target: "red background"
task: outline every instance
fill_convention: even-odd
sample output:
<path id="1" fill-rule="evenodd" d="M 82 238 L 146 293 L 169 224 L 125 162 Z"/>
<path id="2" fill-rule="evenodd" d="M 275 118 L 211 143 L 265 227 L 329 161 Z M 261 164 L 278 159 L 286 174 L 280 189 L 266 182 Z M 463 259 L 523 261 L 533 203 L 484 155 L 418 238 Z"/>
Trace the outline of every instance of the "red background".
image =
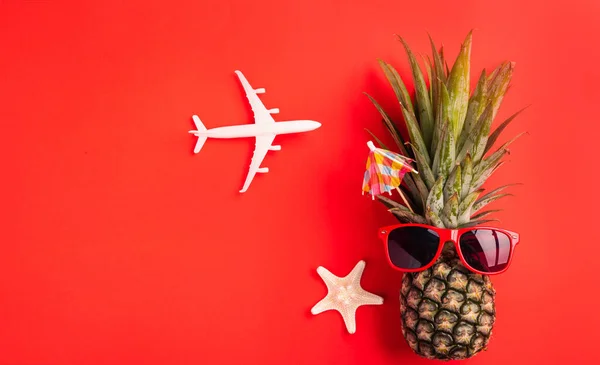
<path id="1" fill-rule="evenodd" d="M 380 57 L 394 64 L 405 78 L 410 76 L 407 60 L 393 33 L 403 35 L 417 53 L 429 53 L 427 30 L 453 60 L 466 33 L 475 27 L 472 74 L 508 59 L 517 62 L 513 85 L 501 109 L 498 122 L 527 104 L 533 105 L 508 128 L 502 140 L 524 130 L 531 133 L 514 144 L 508 162 L 491 180 L 488 187 L 511 182 L 525 183 L 513 190 L 516 196 L 496 204 L 503 227 L 520 232 L 523 238 L 509 272 L 495 278 L 498 318 L 489 350 L 471 360 L 470 364 L 596 364 L 596 359 L 598 238 L 597 187 L 600 6 L 597 1 L 436 1 L 158 1 L 69 1 L 0 1 L 0 83 L 2 242 L 0 257 L 0 364 L 429 364 L 412 353 L 401 336 L 397 298 L 401 276 L 386 265 L 376 227 L 396 221 L 380 205 L 359 193 L 367 151 L 365 127 L 388 140 L 377 113 L 362 91 L 370 92 L 397 116 L 393 94 L 375 60 Z M 277 119 L 307 118 L 324 123 L 318 131 L 277 138 L 283 151 L 269 153 L 264 163 L 272 172 L 257 177 L 246 194 L 239 193 L 253 150 L 253 140 L 209 140 L 199 155 L 193 155 L 192 114 L 197 113 L 209 128 L 251 122 L 251 112 L 233 70 L 242 69 L 254 87 L 266 87 L 265 105 L 282 109 Z M 348 335 L 337 312 L 310 315 L 309 310 L 327 291 L 315 270 L 320 264 L 343 276 L 361 259 L 367 260 L 362 286 L 386 298 L 384 305 L 363 307 L 357 313 L 357 334 Z"/>

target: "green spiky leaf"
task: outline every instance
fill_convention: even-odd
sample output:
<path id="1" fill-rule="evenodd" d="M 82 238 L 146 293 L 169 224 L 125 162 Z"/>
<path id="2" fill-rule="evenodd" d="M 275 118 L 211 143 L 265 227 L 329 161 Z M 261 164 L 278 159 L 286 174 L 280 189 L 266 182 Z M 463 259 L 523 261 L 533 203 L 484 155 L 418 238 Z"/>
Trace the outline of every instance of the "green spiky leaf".
<path id="1" fill-rule="evenodd" d="M 474 174 L 477 178 L 486 171 L 490 169 L 497 164 L 501 160 L 503 156 L 509 153 L 508 146 L 511 144 L 523 135 L 528 132 L 523 132 L 516 136 L 512 138 L 512 139 L 505 143 L 492 154 L 486 158 L 485 158 L 479 162 L 474 170 Z"/>
<path id="2" fill-rule="evenodd" d="M 505 189 L 509 187 L 519 185 L 523 185 L 519 183 L 513 183 L 511 184 L 507 184 L 496 188 L 480 197 L 478 200 L 479 201 L 481 201 L 493 196 L 497 194 Z M 476 202 L 476 203 L 477 204 L 479 202 Z"/>
<path id="3" fill-rule="evenodd" d="M 455 158 L 456 154 L 455 149 L 455 140 L 454 135 L 450 130 L 448 134 L 447 132 L 442 142 L 442 145 L 440 159 L 438 172 L 438 176 L 447 177 L 455 163 Z"/>
<path id="4" fill-rule="evenodd" d="M 425 65 L 428 78 L 430 85 L 428 89 L 428 95 L 433 109 L 433 105 L 435 105 L 433 101 L 433 78 L 431 61 L 428 56 L 427 58 L 423 57 L 423 62 Z M 432 114 L 432 118 L 436 117 Z M 436 111 L 432 109 L 434 113 Z"/>
<path id="5" fill-rule="evenodd" d="M 436 83 L 438 86 L 438 100 L 440 100 L 436 107 L 436 116 L 434 130 L 434 138 L 431 145 L 431 153 L 435 156 L 436 153 L 441 140 L 444 129 L 449 128 L 448 126 L 449 104 L 450 106 L 448 90 L 443 82 L 437 78 Z"/>
<path id="6" fill-rule="evenodd" d="M 430 225 L 441 228 L 445 228 L 445 226 L 438 213 L 433 212 L 430 208 L 426 212 L 426 217 Z"/>
<path id="7" fill-rule="evenodd" d="M 429 191 L 426 186 L 420 174 L 417 174 L 412 176 L 416 187 L 419 193 L 418 199 L 414 200 L 419 203 L 417 207 L 413 207 L 416 212 L 420 212 L 424 214 L 426 210 L 426 204 Z"/>
<path id="8" fill-rule="evenodd" d="M 446 76 L 443 64 L 445 64 L 440 53 L 436 48 L 435 44 L 431 36 L 428 34 L 430 41 L 433 58 L 433 72 L 436 76 L 436 80 L 438 77 L 445 85 L 446 81 Z"/>
<path id="9" fill-rule="evenodd" d="M 463 224 L 469 221 L 471 216 L 472 207 L 480 194 L 481 194 L 482 190 L 476 190 L 476 191 L 469 193 L 464 200 L 460 203 L 459 208 L 458 225 Z"/>
<path id="10" fill-rule="evenodd" d="M 410 211 L 408 208 L 393 200 L 385 196 L 381 195 L 380 195 L 375 196 L 390 210 L 395 208 L 401 210 Z"/>
<path id="11" fill-rule="evenodd" d="M 387 113 L 385 111 L 375 99 L 367 93 L 364 93 L 369 99 L 375 107 L 379 112 L 383 118 L 384 123 L 386 127 L 392 136 L 401 154 L 408 157 L 409 156 L 404 146 L 403 140 L 399 130 L 396 126 L 391 120 Z"/>
<path id="12" fill-rule="evenodd" d="M 501 194 L 491 195 L 484 198 L 478 199 L 475 203 L 472 208 L 473 213 L 477 212 L 487 205 L 494 201 L 498 200 L 504 197 L 510 196 L 514 195 L 509 193 L 503 193 L 505 194 Z"/>
<path id="13" fill-rule="evenodd" d="M 511 80 L 514 69 L 514 63 L 506 61 L 496 68 L 492 74 L 488 79 L 487 90 L 489 100 L 492 102 L 493 106 L 492 115 L 493 120 L 497 114 L 498 110 L 507 91 Z"/>
<path id="14" fill-rule="evenodd" d="M 471 130 L 465 138 L 465 141 L 458 153 L 457 160 L 460 161 L 465 157 L 467 153 L 470 153 L 474 162 L 478 162 L 476 155 L 478 152 L 477 148 L 481 147 L 481 154 L 485 145 L 481 144 L 487 141 L 487 137 L 492 121 L 492 114 L 493 106 L 490 102 L 482 114 L 480 116 L 475 126 Z"/>
<path id="15" fill-rule="evenodd" d="M 389 211 L 402 221 L 406 219 L 406 222 L 411 222 L 423 224 L 427 224 L 428 223 L 426 219 L 421 216 L 418 215 L 407 210 L 400 209 L 396 208 L 391 208 L 393 209 L 389 209 Z"/>
<path id="16" fill-rule="evenodd" d="M 512 183 L 514 184 L 508 184 L 498 187 L 487 193 L 482 196 L 477 200 L 483 200 L 498 194 L 499 192 L 504 190 L 509 187 L 517 185 L 521 185 L 517 183 Z"/>
<path id="17" fill-rule="evenodd" d="M 527 106 L 522 109 L 518 111 L 505 120 L 502 124 L 498 126 L 490 136 L 488 139 L 484 152 L 484 155 L 492 148 L 495 142 L 504 129 L 505 129 L 512 120 L 522 112 L 530 106 Z"/>
<path id="18" fill-rule="evenodd" d="M 445 61 L 443 46 L 440 49 L 440 54 L 441 60 L 444 65 L 445 72 L 446 78 L 448 78 L 450 74 L 450 69 L 446 60 Z"/>
<path id="19" fill-rule="evenodd" d="M 427 164 L 431 163 L 430 157 L 427 151 L 427 148 L 420 130 L 419 125 L 413 113 L 407 110 L 405 107 L 401 106 L 402 112 L 406 123 L 412 145 L 413 144 L 416 146 L 422 154 Z"/>
<path id="20" fill-rule="evenodd" d="M 419 151 L 418 147 L 414 146 L 415 145 L 410 144 L 415 156 L 419 173 L 422 177 L 428 189 L 431 189 L 434 183 L 435 183 L 435 179 L 431 170 L 430 166 L 426 163 L 424 155 Z"/>
<path id="21" fill-rule="evenodd" d="M 378 146 L 384 149 L 390 150 L 389 149 L 374 133 L 369 130 L 370 129 L 365 128 L 365 130 L 376 142 Z"/>
<path id="22" fill-rule="evenodd" d="M 444 183 L 445 179 L 441 177 L 436 180 L 436 181 L 431 190 L 427 199 L 427 209 L 430 210 L 438 216 L 440 216 L 444 205 L 443 190 Z"/>
<path id="23" fill-rule="evenodd" d="M 525 132 L 518 135 L 506 143 L 495 152 L 487 158 L 481 161 L 475 170 L 474 175 L 474 181 L 471 188 L 476 189 L 482 185 L 501 164 L 501 159 L 505 154 L 509 153 L 508 146 L 522 135 L 525 133 Z"/>
<path id="24" fill-rule="evenodd" d="M 446 179 L 455 163 L 455 158 L 456 154 L 455 149 L 455 142 L 454 135 L 449 124 L 445 124 L 444 129 L 441 136 L 441 140 L 437 147 L 434 157 L 433 167 L 432 170 L 435 177 L 443 176 Z"/>
<path id="25" fill-rule="evenodd" d="M 428 34 L 430 40 L 433 59 L 433 63 L 431 68 L 430 87 L 430 92 L 434 117 L 434 134 L 430 150 L 431 154 L 435 151 L 436 135 L 436 127 L 438 115 L 440 112 L 436 106 L 438 106 L 441 95 L 441 84 L 445 85 L 446 81 L 446 77 L 441 57 L 436 48 L 432 37 Z"/>
<path id="26" fill-rule="evenodd" d="M 451 133 L 451 131 L 449 132 L 450 127 L 446 124 L 440 135 L 440 141 L 437 145 L 436 150 L 433 156 L 434 157 L 433 161 L 432 170 L 433 173 L 436 178 L 440 176 L 438 173 L 444 142 L 445 139 L 447 134 Z"/>
<path id="27" fill-rule="evenodd" d="M 476 214 L 471 217 L 472 220 L 476 220 L 481 219 L 485 217 L 494 213 L 502 211 L 501 209 L 496 209 L 498 210 L 490 210 L 484 211 L 480 213 Z"/>
<path id="28" fill-rule="evenodd" d="M 487 181 L 494 172 L 504 164 L 504 160 L 500 162 L 488 169 L 480 173 L 475 176 L 474 177 L 471 183 L 471 188 L 470 186 L 471 191 L 478 189 Z"/>
<path id="29" fill-rule="evenodd" d="M 455 140 L 458 138 L 462 130 L 468 107 L 470 80 L 470 60 L 472 37 L 472 30 L 467 36 L 461 47 L 461 50 L 453 66 L 448 79 L 448 89 L 450 97 L 450 108 L 449 121 L 453 131 Z"/>
<path id="30" fill-rule="evenodd" d="M 462 182 L 461 191 L 461 200 L 464 200 L 471 191 L 470 190 L 471 183 L 473 176 L 473 166 L 471 157 L 468 152 L 463 162 L 462 169 L 462 173 L 461 184 Z"/>
<path id="31" fill-rule="evenodd" d="M 503 62 L 495 68 L 492 72 L 487 78 L 487 79 L 491 81 L 492 80 L 496 78 L 499 72 L 504 66 L 505 62 Z"/>
<path id="32" fill-rule="evenodd" d="M 472 157 L 475 162 L 479 162 L 483 156 L 486 148 L 492 123 L 508 88 L 512 74 L 513 68 L 513 64 L 509 62 L 504 62 L 497 70 L 493 77 L 490 78 L 486 87 L 487 93 L 487 98 L 488 102 L 476 125 L 470 132 L 462 148 L 460 157 L 465 149 L 472 152 Z"/>
<path id="33" fill-rule="evenodd" d="M 473 94 L 469 101 L 469 103 L 464 125 L 463 130 L 460 135 L 458 142 L 459 149 L 463 147 L 467 137 L 475 124 L 483 112 L 485 108 L 486 85 L 487 81 L 485 68 L 483 69 L 480 75 L 480 77 Z"/>
<path id="34" fill-rule="evenodd" d="M 398 102 L 410 111 L 414 113 L 414 110 L 412 101 L 405 85 L 402 79 L 394 67 L 382 60 L 378 60 L 380 66 L 384 72 L 389 83 L 391 84 L 392 88 L 396 95 Z"/>
<path id="35" fill-rule="evenodd" d="M 457 226 L 458 222 L 459 207 L 459 203 L 458 194 L 454 193 L 446 202 L 443 210 L 441 218 L 447 228 L 453 228 Z"/>
<path id="36" fill-rule="evenodd" d="M 473 177 L 474 175 L 474 181 L 477 181 L 483 174 L 496 166 L 505 155 L 509 153 L 508 149 L 503 148 L 497 150 L 494 154 L 490 155 L 489 158 L 482 160 L 474 169 Z M 472 184 L 475 185 L 475 183 Z"/>
<path id="37" fill-rule="evenodd" d="M 393 213 L 399 221 L 404 223 L 415 222 L 426 224 L 427 221 L 422 217 L 410 211 L 408 208 L 389 198 L 384 196 L 378 195 L 377 198 L 387 207 L 389 211 Z"/>
<path id="38" fill-rule="evenodd" d="M 415 85 L 416 104 L 421 128 L 423 132 L 422 135 L 425 145 L 430 147 L 433 134 L 433 112 L 428 91 L 422 72 L 416 59 L 409 46 L 402 37 L 398 37 L 402 43 L 409 59 Z"/>
<path id="39" fill-rule="evenodd" d="M 462 197 L 461 196 L 461 192 L 462 182 L 461 183 L 462 173 L 461 166 L 456 164 L 454 168 L 448 178 L 444 187 L 444 198 L 446 202 L 452 195 L 456 193 L 458 198 Z"/>
<path id="40" fill-rule="evenodd" d="M 420 191 L 417 186 L 414 179 L 412 174 L 406 174 L 402 180 L 401 189 L 405 186 L 408 194 L 409 198 L 413 205 L 412 206 L 416 213 L 424 213 L 422 200 Z"/>

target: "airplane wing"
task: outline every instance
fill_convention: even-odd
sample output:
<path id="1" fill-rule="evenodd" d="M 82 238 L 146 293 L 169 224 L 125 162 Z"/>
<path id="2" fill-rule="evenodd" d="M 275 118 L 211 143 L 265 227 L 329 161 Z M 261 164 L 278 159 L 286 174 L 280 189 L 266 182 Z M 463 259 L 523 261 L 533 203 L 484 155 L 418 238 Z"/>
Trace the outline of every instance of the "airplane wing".
<path id="1" fill-rule="evenodd" d="M 257 94 L 266 92 L 264 89 L 254 89 L 250 84 L 241 71 L 236 70 L 235 72 L 237 75 L 244 89 L 252 110 L 254 114 L 255 124 L 270 123 L 276 123 L 270 114 L 279 112 L 279 110 L 275 108 L 275 109 L 268 110 L 264 105 L 260 99 Z"/>
<path id="2" fill-rule="evenodd" d="M 260 168 L 260 166 L 267 153 L 271 148 L 272 143 L 275 138 L 275 135 L 266 135 L 262 136 L 257 136 L 256 141 L 255 148 L 251 162 L 249 171 L 245 181 L 242 189 L 240 192 L 242 193 L 246 191 L 250 185 L 256 173 L 260 172 L 264 173 L 268 172 L 268 168 Z"/>

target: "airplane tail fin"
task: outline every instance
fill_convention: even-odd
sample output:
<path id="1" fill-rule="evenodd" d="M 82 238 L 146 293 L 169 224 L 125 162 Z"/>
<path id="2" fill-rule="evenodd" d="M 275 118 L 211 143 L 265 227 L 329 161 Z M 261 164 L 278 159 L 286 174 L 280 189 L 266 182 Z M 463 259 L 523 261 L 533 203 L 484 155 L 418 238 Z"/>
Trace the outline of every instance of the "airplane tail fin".
<path id="1" fill-rule="evenodd" d="M 198 153 L 201 149 L 206 141 L 208 137 L 202 133 L 207 130 L 197 115 L 193 115 L 192 118 L 196 127 L 197 130 L 193 131 L 188 131 L 198 137 L 198 139 L 194 149 L 194 153 Z"/>

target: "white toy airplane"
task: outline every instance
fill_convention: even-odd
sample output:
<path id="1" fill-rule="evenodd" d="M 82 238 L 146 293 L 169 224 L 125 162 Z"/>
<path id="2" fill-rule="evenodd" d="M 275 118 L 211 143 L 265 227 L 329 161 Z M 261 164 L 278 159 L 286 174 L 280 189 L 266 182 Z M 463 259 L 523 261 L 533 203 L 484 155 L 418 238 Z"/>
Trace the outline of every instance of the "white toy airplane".
<path id="1" fill-rule="evenodd" d="M 199 138 L 194 149 L 194 153 L 198 153 L 208 138 L 237 138 L 256 137 L 255 149 L 251 162 L 249 171 L 241 192 L 242 193 L 246 191 L 251 183 L 256 173 L 268 173 L 268 168 L 260 166 L 268 151 L 278 151 L 282 147 L 278 145 L 271 145 L 277 135 L 312 131 L 320 127 L 321 123 L 310 120 L 298 120 L 275 122 L 271 114 L 279 113 L 279 108 L 267 109 L 257 95 L 265 92 L 265 88 L 253 89 L 245 77 L 241 72 L 236 70 L 236 73 L 244 89 L 254 115 L 254 124 L 241 125 L 220 127 L 207 130 L 197 115 L 193 115 L 192 117 L 197 129 L 188 131 Z"/>

